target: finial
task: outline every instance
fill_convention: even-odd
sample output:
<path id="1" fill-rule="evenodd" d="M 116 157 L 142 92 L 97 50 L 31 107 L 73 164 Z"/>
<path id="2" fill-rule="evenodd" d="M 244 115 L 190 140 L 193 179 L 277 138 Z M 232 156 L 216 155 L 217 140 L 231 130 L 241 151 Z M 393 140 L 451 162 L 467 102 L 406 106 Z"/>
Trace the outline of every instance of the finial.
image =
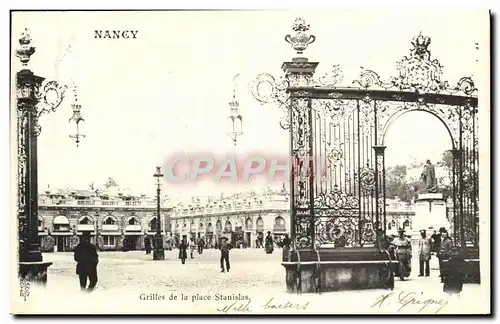
<path id="1" fill-rule="evenodd" d="M 423 36 L 421 32 L 420 32 L 418 36 L 413 38 L 412 42 L 411 42 L 414 47 L 412 51 L 414 55 L 420 58 L 421 59 L 425 59 L 430 57 L 430 52 L 428 49 L 429 44 L 430 45 L 431 41 L 430 37 L 424 36 Z"/>
<path id="2" fill-rule="evenodd" d="M 308 33 L 309 29 L 310 29 L 310 25 L 306 23 L 304 19 L 300 17 L 295 19 L 293 26 L 292 24 L 292 29 L 295 33 L 292 35 L 286 35 L 285 40 L 292 45 L 292 46 L 296 51 L 298 55 L 302 55 L 305 49 L 307 49 L 308 45 L 314 42 L 316 38 L 315 36 Z"/>
<path id="3" fill-rule="evenodd" d="M 34 54 L 35 52 L 35 47 L 30 45 L 32 40 L 29 33 L 28 29 L 26 28 L 22 33 L 20 39 L 19 37 L 19 42 L 20 46 L 16 51 L 16 55 L 20 60 L 23 66 L 27 66 L 30 59 L 30 56 Z"/>

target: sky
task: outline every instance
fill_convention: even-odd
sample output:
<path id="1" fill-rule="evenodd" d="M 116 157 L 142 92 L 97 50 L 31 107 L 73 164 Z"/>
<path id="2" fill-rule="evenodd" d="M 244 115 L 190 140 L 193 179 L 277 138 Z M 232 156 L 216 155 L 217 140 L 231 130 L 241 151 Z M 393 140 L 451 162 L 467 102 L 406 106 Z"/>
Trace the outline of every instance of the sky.
<path id="1" fill-rule="evenodd" d="M 259 104 L 250 94 L 249 85 L 259 73 L 266 72 L 280 78 L 282 62 L 290 60 L 295 54 L 284 38 L 290 31 L 295 17 L 302 16 L 311 24 L 311 32 L 317 39 L 305 52 L 311 61 L 320 62 L 316 74 L 331 71 L 333 65 L 340 64 L 347 87 L 358 77 L 361 66 L 375 70 L 386 80 L 395 75 L 396 62 L 410 51 L 412 38 L 420 33 L 432 37 L 430 48 L 434 58 L 438 58 L 444 67 L 443 79 L 453 84 L 464 76 L 478 75 L 476 42 L 480 44 L 488 39 L 480 30 L 479 23 L 464 25 L 464 21 L 479 19 L 486 23 L 489 16 L 471 10 L 461 11 L 448 10 L 444 11 L 371 11 L 341 10 L 306 11 L 142 12 L 35 12 L 13 13 L 12 33 L 14 49 L 18 46 L 16 37 L 25 28 L 29 29 L 36 49 L 29 66 L 36 74 L 71 86 L 75 83 L 85 122 L 84 129 L 86 136 L 78 148 L 69 137 L 76 129 L 68 120 L 72 115 L 71 106 L 75 99 L 71 90 L 57 111 L 41 118 L 42 133 L 39 138 L 39 185 L 41 190 L 70 186 L 82 188 L 93 182 L 99 186 L 112 176 L 120 186 L 142 193 L 154 193 L 154 177 L 155 167 L 177 152 L 209 152 L 215 154 L 241 154 L 254 151 L 288 154 L 289 133 L 280 128 L 281 111 L 277 106 Z M 436 159 L 452 145 L 443 125 L 434 117 L 425 113 L 412 112 L 401 117 L 389 129 L 386 140 L 388 165 L 410 163 L 414 160 Z M 165 193 L 173 195 L 200 195 L 228 193 L 252 186 L 261 188 L 266 183 L 257 181 L 250 184 L 235 185 L 206 182 L 185 186 L 164 185 Z M 244 132 L 235 146 L 228 135 L 229 102 L 232 98 L 233 88 L 240 103 Z M 128 40 L 93 39 L 96 30 L 138 30 L 137 39 Z M 13 57 L 13 72 L 21 68 L 18 58 Z"/>

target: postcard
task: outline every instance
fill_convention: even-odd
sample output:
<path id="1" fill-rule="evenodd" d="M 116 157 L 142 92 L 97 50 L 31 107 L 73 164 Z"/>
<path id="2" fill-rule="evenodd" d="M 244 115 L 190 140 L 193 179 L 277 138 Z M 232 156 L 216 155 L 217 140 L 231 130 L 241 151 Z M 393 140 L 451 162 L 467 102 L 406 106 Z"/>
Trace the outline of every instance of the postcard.
<path id="1" fill-rule="evenodd" d="M 11 314 L 149 314 L 288 315 L 487 314 L 491 313 L 490 266 L 490 55 L 489 12 L 476 10 L 331 10 L 295 11 L 218 10 L 89 11 L 11 11 L 11 142 L 10 269 Z"/>

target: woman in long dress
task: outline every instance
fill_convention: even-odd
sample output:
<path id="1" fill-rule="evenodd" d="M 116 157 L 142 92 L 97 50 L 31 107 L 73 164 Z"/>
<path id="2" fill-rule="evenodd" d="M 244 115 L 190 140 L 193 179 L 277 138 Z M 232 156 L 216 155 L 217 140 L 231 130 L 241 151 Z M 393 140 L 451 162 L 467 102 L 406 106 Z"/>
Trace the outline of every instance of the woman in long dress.
<path id="1" fill-rule="evenodd" d="M 185 235 L 183 235 L 183 237 L 180 243 L 179 244 L 179 259 L 181 259 L 182 264 L 185 264 L 185 262 L 187 258 L 187 247 L 188 249 L 187 236 Z"/>
<path id="2" fill-rule="evenodd" d="M 274 244 L 273 239 L 271 235 L 271 232 L 267 232 L 267 236 L 265 240 L 265 250 L 267 254 L 272 254 L 274 249 Z"/>

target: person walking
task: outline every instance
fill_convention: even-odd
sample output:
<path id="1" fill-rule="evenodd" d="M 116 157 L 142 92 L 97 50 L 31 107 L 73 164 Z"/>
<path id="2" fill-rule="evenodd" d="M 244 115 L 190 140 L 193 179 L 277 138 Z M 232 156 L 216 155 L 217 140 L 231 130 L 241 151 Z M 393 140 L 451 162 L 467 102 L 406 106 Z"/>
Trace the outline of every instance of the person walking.
<path id="1" fill-rule="evenodd" d="M 400 280 L 404 281 L 404 278 L 409 276 L 411 272 L 411 260 L 412 254 L 411 241 L 404 235 L 405 231 L 403 228 L 398 230 L 399 237 L 395 238 L 392 243 L 396 249 L 396 253 L 399 264 L 398 263 L 398 268 Z"/>
<path id="2" fill-rule="evenodd" d="M 190 258 L 193 259 L 194 257 L 194 252 L 197 248 L 197 245 L 194 238 L 192 237 L 190 240 L 189 249 L 190 247 Z"/>
<path id="3" fill-rule="evenodd" d="M 77 263 L 76 269 L 76 273 L 79 277 L 80 287 L 82 291 L 86 290 L 90 292 L 94 289 L 98 281 L 97 270 L 98 261 L 98 256 L 96 246 L 90 242 L 90 232 L 83 232 L 80 243 L 75 247 L 74 252 L 74 259 Z M 89 284 L 88 288 L 86 288 L 88 278 Z"/>
<path id="4" fill-rule="evenodd" d="M 197 241 L 198 247 L 198 254 L 200 254 L 200 256 L 203 252 L 204 246 L 205 246 L 205 242 L 203 236 L 202 238 L 199 232 L 198 234 L 198 243 Z"/>
<path id="5" fill-rule="evenodd" d="M 439 251 L 438 250 L 439 265 L 441 281 L 443 284 L 446 270 L 446 268 L 445 270 L 446 264 L 450 257 L 453 244 L 451 239 L 446 231 L 445 230 L 442 234 L 442 239 Z"/>
<path id="6" fill-rule="evenodd" d="M 267 254 L 272 254 L 272 253 L 274 249 L 274 244 L 272 236 L 270 231 L 268 231 L 267 234 L 265 241 L 265 250 Z"/>
<path id="7" fill-rule="evenodd" d="M 419 262 L 420 265 L 419 270 L 419 277 L 424 276 L 424 266 L 425 268 L 425 276 L 429 276 L 430 274 L 430 263 L 429 265 L 431 254 L 431 243 L 430 239 L 427 238 L 426 232 L 425 230 L 421 230 L 421 239 L 420 239 L 418 244 Z"/>
<path id="8" fill-rule="evenodd" d="M 221 243 L 219 244 L 219 248 L 221 252 L 220 263 L 221 268 L 221 272 L 225 272 L 225 271 L 229 272 L 230 268 L 229 252 L 232 247 L 228 241 L 228 238 L 222 236 Z M 224 266 L 224 262 L 225 264 L 225 269 Z"/>
<path id="9" fill-rule="evenodd" d="M 187 235 L 183 235 L 182 239 L 178 246 L 179 250 L 179 259 L 181 259 L 182 264 L 185 264 L 185 262 L 187 258 L 187 250 L 188 246 L 187 239 Z"/>
<path id="10" fill-rule="evenodd" d="M 146 234 L 144 239 L 144 243 L 146 254 L 147 255 L 149 255 L 151 252 L 152 248 L 151 244 L 151 240 L 147 234 Z"/>

